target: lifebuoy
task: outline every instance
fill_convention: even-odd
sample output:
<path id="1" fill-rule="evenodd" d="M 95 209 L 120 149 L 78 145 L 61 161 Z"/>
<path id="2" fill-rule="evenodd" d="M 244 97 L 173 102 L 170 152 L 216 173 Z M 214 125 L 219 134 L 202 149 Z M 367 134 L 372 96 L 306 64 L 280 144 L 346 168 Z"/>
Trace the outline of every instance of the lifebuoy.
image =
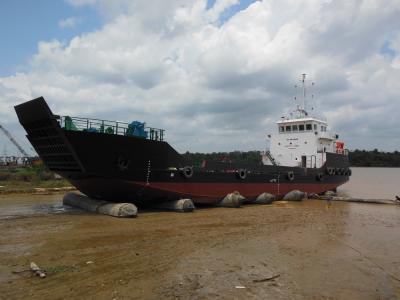
<path id="1" fill-rule="evenodd" d="M 185 167 L 180 169 L 180 170 L 182 174 L 185 178 L 191 178 L 193 175 L 193 167 L 189 166 L 185 166 Z"/>
<path id="2" fill-rule="evenodd" d="M 293 181 L 294 179 L 294 172 L 293 171 L 289 171 L 287 174 L 287 176 L 288 180 Z"/>
<path id="3" fill-rule="evenodd" d="M 246 178 L 247 174 L 247 170 L 245 169 L 238 169 L 236 173 L 238 178 L 244 180 Z"/>
<path id="4" fill-rule="evenodd" d="M 316 178 L 318 181 L 322 181 L 323 177 L 323 174 L 322 173 L 318 173 L 316 176 Z"/>

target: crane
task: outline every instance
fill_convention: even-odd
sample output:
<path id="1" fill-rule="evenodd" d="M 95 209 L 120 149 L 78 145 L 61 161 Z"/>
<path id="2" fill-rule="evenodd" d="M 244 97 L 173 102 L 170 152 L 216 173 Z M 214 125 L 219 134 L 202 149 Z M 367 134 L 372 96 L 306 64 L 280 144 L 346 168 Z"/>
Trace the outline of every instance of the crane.
<path id="1" fill-rule="evenodd" d="M 29 155 L 27 153 L 18 143 L 13 137 L 10 132 L 6 129 L 0 124 L 0 129 L 6 136 L 18 149 L 24 157 L 29 157 Z"/>

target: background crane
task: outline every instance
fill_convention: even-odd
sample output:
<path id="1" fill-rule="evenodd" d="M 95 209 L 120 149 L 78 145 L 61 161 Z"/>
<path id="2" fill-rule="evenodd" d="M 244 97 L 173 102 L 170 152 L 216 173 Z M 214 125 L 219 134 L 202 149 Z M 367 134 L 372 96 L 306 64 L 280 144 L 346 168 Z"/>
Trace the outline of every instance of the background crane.
<path id="1" fill-rule="evenodd" d="M 24 157 L 28 157 L 31 156 L 27 154 L 27 153 L 18 143 L 13 137 L 10 132 L 6 129 L 0 124 L 0 130 L 3 131 L 3 132 L 10 141 L 14 144 Z"/>

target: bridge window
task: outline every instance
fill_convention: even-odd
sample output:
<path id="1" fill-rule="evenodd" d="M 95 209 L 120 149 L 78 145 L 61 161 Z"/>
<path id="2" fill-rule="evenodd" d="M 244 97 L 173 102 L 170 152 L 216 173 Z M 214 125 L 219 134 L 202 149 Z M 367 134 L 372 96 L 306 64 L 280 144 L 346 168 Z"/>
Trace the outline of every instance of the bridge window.
<path id="1" fill-rule="evenodd" d="M 312 124 L 306 124 L 306 130 L 308 131 L 312 130 Z"/>
<path id="2" fill-rule="evenodd" d="M 280 126 L 279 128 L 279 132 L 284 132 L 285 130 L 284 131 L 284 126 Z"/>
<path id="3" fill-rule="evenodd" d="M 298 125 L 293 125 L 292 128 L 293 131 L 298 131 Z"/>
<path id="4" fill-rule="evenodd" d="M 304 131 L 304 124 L 300 124 L 302 125 L 299 125 L 299 131 Z"/>
<path id="5" fill-rule="evenodd" d="M 314 125 L 314 129 L 316 132 L 317 128 L 317 125 L 315 123 Z"/>
<path id="6" fill-rule="evenodd" d="M 291 130 L 291 126 L 289 125 L 290 126 L 286 126 L 286 132 L 290 132 Z"/>

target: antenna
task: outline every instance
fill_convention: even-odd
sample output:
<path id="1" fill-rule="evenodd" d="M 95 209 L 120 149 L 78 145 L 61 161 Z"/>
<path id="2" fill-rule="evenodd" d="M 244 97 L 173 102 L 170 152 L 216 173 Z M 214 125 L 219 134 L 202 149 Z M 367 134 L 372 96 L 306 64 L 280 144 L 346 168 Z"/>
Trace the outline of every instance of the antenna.
<path id="1" fill-rule="evenodd" d="M 301 91 L 297 91 L 296 94 L 297 95 L 301 94 L 301 99 L 296 96 L 294 97 L 294 101 L 299 100 L 296 111 L 298 116 L 298 118 L 303 118 L 309 115 L 306 108 L 307 102 L 307 97 L 309 93 L 310 94 L 313 101 L 315 96 L 312 90 L 310 93 L 307 89 L 307 78 L 306 80 L 307 75 L 306 73 L 302 73 L 301 76 L 300 81 L 299 79 L 300 84 L 295 84 L 294 87 L 296 89 L 301 87 Z M 310 88 L 314 86 L 315 84 L 316 83 L 312 82 L 311 81 Z M 314 107 L 312 107 L 311 110 L 314 110 Z"/>
<path id="2" fill-rule="evenodd" d="M 306 75 L 304 72 L 302 75 L 302 81 L 303 97 L 303 106 L 302 108 L 305 112 L 306 107 L 305 106 L 306 90 L 305 79 L 306 81 Z"/>

